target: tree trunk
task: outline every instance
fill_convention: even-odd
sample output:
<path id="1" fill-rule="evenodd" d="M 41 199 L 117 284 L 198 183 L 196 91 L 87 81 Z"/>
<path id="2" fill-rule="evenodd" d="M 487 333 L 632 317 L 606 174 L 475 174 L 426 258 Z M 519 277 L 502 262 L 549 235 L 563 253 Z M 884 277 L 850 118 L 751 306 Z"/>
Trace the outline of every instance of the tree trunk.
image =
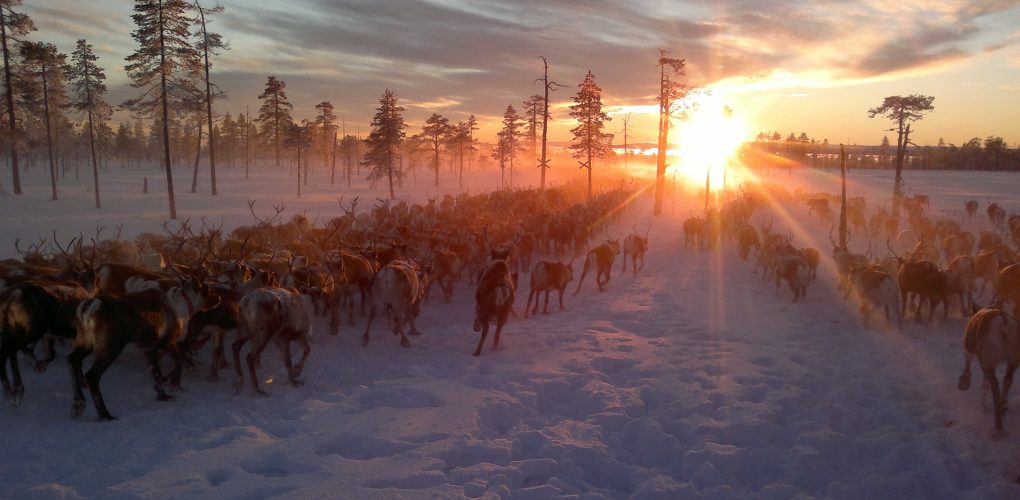
<path id="1" fill-rule="evenodd" d="M 337 140 L 337 131 L 334 132 L 333 140 L 331 156 L 331 177 L 330 184 L 333 185 L 335 181 L 335 172 Z"/>
<path id="2" fill-rule="evenodd" d="M 51 129 L 51 121 L 48 94 L 47 68 L 44 61 L 41 66 L 44 113 L 44 125 L 46 129 L 47 145 L 51 185 L 51 200 L 58 200 L 56 182 L 56 162 L 54 154 L 54 148 Z"/>
<path id="3" fill-rule="evenodd" d="M 161 70 L 160 80 L 161 88 L 162 116 L 163 140 L 165 169 L 167 181 L 167 190 L 169 202 L 169 214 L 171 221 L 176 219 L 176 210 L 173 183 L 171 158 L 170 151 L 168 118 L 169 118 L 166 74 Z M 163 14 L 163 5 L 162 0 L 159 3 L 160 54 L 160 67 L 165 69 L 165 42 Z"/>
<path id="4" fill-rule="evenodd" d="M 840 214 L 839 237 L 839 244 L 841 249 L 847 250 L 847 210 L 846 187 L 846 154 L 844 145 L 840 144 L 840 151 L 841 186 L 841 201 Z"/>
<path id="5" fill-rule="evenodd" d="M 17 151 L 17 129 L 11 66 L 6 30 L 7 16 L 0 8 L 0 40 L 2 44 L 4 67 L 4 81 L 7 105 L 8 123 L 7 135 L 9 142 L 9 152 L 11 160 L 12 176 L 12 192 L 17 195 L 22 194 L 20 179 L 19 161 Z"/>
<path id="6" fill-rule="evenodd" d="M 548 70 L 548 63 L 543 56 L 544 72 L 543 80 L 544 90 L 543 125 L 542 138 L 542 147 L 540 165 L 539 164 L 541 174 L 540 183 L 540 191 L 544 191 L 546 182 L 546 170 L 549 168 L 547 154 L 547 135 L 549 111 L 549 93 Z"/>
<path id="7" fill-rule="evenodd" d="M 98 174 L 98 164 L 94 138 L 93 115 L 91 107 L 88 110 L 88 117 L 89 137 L 93 168 L 94 193 L 95 201 L 95 206 L 97 209 L 101 208 L 100 200 Z M 91 97 L 89 97 L 89 101 L 91 102 Z"/>
<path id="8" fill-rule="evenodd" d="M 193 169 L 193 176 L 190 193 L 197 193 L 197 184 L 198 172 L 201 154 L 201 145 L 202 127 L 200 123 L 197 128 L 197 136 L 196 155 L 194 164 Z"/>
<path id="9" fill-rule="evenodd" d="M 661 67 L 660 84 L 660 100 L 659 123 L 657 147 L 657 158 L 655 188 L 654 215 L 661 215 L 662 211 L 662 205 L 665 183 L 666 159 L 666 149 L 668 136 L 669 120 L 669 102 L 666 93 L 666 86 L 665 65 Z"/>
<path id="10" fill-rule="evenodd" d="M 212 104 L 211 84 L 209 76 L 210 70 L 208 40 L 204 12 L 199 6 L 202 34 L 206 39 L 206 43 L 204 49 L 204 68 L 206 87 L 206 103 L 208 134 L 208 142 L 210 165 L 211 195 L 216 196 L 217 194 L 215 152 L 215 138 L 213 121 Z M 192 192 L 196 192 L 193 186 Z M 197 170 L 197 160 L 196 162 L 196 172 Z"/>

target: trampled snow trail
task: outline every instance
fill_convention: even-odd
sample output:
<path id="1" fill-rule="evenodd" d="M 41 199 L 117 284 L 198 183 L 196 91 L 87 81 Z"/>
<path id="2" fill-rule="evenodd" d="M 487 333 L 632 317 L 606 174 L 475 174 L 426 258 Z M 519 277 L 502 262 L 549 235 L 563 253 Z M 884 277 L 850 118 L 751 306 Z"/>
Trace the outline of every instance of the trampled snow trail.
<path id="1" fill-rule="evenodd" d="M 791 292 L 764 283 L 728 244 L 718 253 L 683 248 L 679 217 L 654 218 L 650 252 L 643 272 L 621 274 L 618 261 L 607 291 L 598 293 L 590 275 L 578 295 L 566 297 L 567 310 L 508 322 L 498 351 L 487 344 L 480 358 L 470 356 L 478 337 L 471 329 L 472 293 L 465 281 L 458 285 L 453 304 L 444 304 L 435 290 L 418 323 L 423 333 L 404 350 L 380 320 L 367 347 L 360 347 L 363 317 L 333 338 L 320 320 L 301 388 L 267 382 L 268 398 L 231 394 L 232 367 L 216 382 L 205 381 L 203 366 L 183 379 L 187 390 L 170 403 L 155 402 L 143 358 L 130 348 L 102 380 L 108 403 L 118 422 L 97 423 L 91 403 L 81 421 L 70 419 L 70 381 L 60 362 L 44 374 L 26 373 L 26 398 L 20 408 L 0 407 L 5 436 L 0 442 L 0 497 L 231 498 L 312 497 L 374 498 L 473 497 L 549 498 L 559 496 L 661 498 L 706 497 L 961 498 L 1020 498 L 1017 416 L 1007 416 L 1008 439 L 990 440 L 991 416 L 981 411 L 976 390 L 961 394 L 955 387 L 961 360 L 961 318 L 931 328 L 907 324 L 902 331 L 862 327 L 854 306 L 837 295 L 833 275 L 822 269 L 803 303 L 790 303 Z M 608 233 L 615 236 L 646 220 L 650 201 L 642 197 Z M 265 352 L 260 373 L 266 380 L 286 380 L 274 346 Z M 528 283 L 523 278 L 515 310 L 523 315 Z M 824 228 L 808 228 L 824 239 Z"/>

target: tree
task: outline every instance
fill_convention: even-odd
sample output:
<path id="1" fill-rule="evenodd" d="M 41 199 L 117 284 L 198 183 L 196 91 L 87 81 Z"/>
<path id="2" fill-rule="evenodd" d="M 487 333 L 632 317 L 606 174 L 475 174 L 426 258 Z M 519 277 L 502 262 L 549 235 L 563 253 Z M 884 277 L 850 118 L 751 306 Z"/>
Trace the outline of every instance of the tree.
<path id="1" fill-rule="evenodd" d="M 399 180 L 403 175 L 403 171 L 397 166 L 395 156 L 405 136 L 405 125 L 402 114 L 405 109 L 397 104 L 397 97 L 393 91 L 386 89 L 379 101 L 380 105 L 371 124 L 373 128 L 366 141 L 369 150 L 366 154 L 364 164 L 373 166 L 367 178 L 373 182 L 386 177 L 388 182 L 390 198 L 395 200 L 394 185 L 394 176 Z"/>
<path id="2" fill-rule="evenodd" d="M 501 171 L 501 184 L 505 185 L 504 172 L 508 166 L 510 170 L 510 185 L 513 186 L 513 164 L 517 153 L 523 150 L 521 143 L 521 133 L 520 129 L 524 124 L 512 105 L 508 105 L 503 116 L 503 127 L 497 134 L 497 143 L 492 152 L 492 157 L 497 160 Z"/>
<path id="3" fill-rule="evenodd" d="M 659 116 L 657 150 L 656 183 L 655 188 L 654 215 L 661 215 L 665 184 L 666 154 L 670 121 L 674 113 L 678 111 L 677 103 L 682 101 L 690 92 L 691 88 L 680 82 L 679 78 L 685 76 L 685 59 L 666 57 L 667 51 L 660 49 L 660 57 L 657 64 L 660 68 Z M 680 117 L 685 117 L 685 112 Z"/>
<path id="4" fill-rule="evenodd" d="M 172 170 L 170 132 L 170 114 L 171 100 L 178 103 L 192 99 L 196 94 L 193 79 L 199 68 L 199 53 L 189 42 L 189 29 L 194 21 L 188 16 L 189 6 L 184 0 L 135 0 L 133 20 L 137 28 L 132 33 L 132 37 L 139 45 L 138 49 L 126 58 L 128 63 L 125 67 L 133 87 L 142 89 L 142 95 L 124 103 L 131 110 L 143 113 L 152 113 L 159 105 L 162 130 L 163 153 L 167 183 L 170 218 L 176 220 L 176 214 Z"/>
<path id="5" fill-rule="evenodd" d="M 289 121 L 282 125 L 285 135 L 285 143 L 288 148 L 292 148 L 296 150 L 297 158 L 296 179 L 297 177 L 297 196 L 301 197 L 302 157 L 302 150 L 307 151 L 308 147 L 312 142 L 312 136 L 311 125 L 307 120 L 303 120 L 300 125 Z M 308 174 L 307 163 L 307 155 L 306 153 L 304 172 L 304 183 L 307 187 L 307 178 Z"/>
<path id="6" fill-rule="evenodd" d="M 880 167 L 884 168 L 888 158 L 888 154 L 890 143 L 888 136 L 884 135 L 880 144 L 879 153 L 878 158 L 879 156 Z"/>
<path id="7" fill-rule="evenodd" d="M 277 79 L 274 75 L 269 75 L 264 91 L 257 97 L 263 101 L 257 120 L 261 125 L 260 135 L 273 142 L 275 155 L 276 166 L 280 167 L 280 148 L 283 137 L 280 132 L 286 132 L 285 125 L 292 122 L 291 111 L 294 107 L 288 100 L 286 93 L 286 82 Z"/>
<path id="8" fill-rule="evenodd" d="M 215 149 L 216 135 L 213 123 L 214 118 L 212 108 L 212 102 L 214 98 L 222 97 L 224 93 L 218 87 L 211 83 L 210 76 L 210 54 L 218 56 L 220 50 L 229 50 L 229 46 L 218 33 L 207 31 L 208 20 L 206 16 L 223 12 L 224 8 L 221 4 L 210 8 L 203 8 L 197 0 L 195 0 L 195 9 L 198 13 L 197 48 L 202 54 L 203 60 L 202 68 L 204 73 L 206 114 L 208 131 L 208 144 L 210 165 L 211 191 L 212 196 L 217 196 Z"/>
<path id="9" fill-rule="evenodd" d="M 315 142 L 320 145 L 324 165 L 329 162 L 329 155 L 334 152 L 336 130 L 334 108 L 330 101 L 322 101 L 314 107 L 319 112 L 314 121 L 315 133 L 319 140 Z M 335 180 L 335 157 L 331 167 L 331 175 L 330 184 L 333 184 Z"/>
<path id="10" fill-rule="evenodd" d="M 101 208 L 98 177 L 98 161 L 96 151 L 96 138 L 98 126 L 106 123 L 110 119 L 112 108 L 103 100 L 107 89 L 105 82 L 106 76 L 102 68 L 97 65 L 98 58 L 93 51 L 92 45 L 87 43 L 85 39 L 79 39 L 71 57 L 72 61 L 67 77 L 70 82 L 72 95 L 68 104 L 71 109 L 83 115 L 86 124 L 92 160 L 95 202 L 96 208 Z M 118 145 L 126 143 L 129 133 L 127 128 L 122 122 L 117 130 L 116 141 Z"/>
<path id="11" fill-rule="evenodd" d="M 526 121 L 526 127 L 525 134 L 530 140 L 530 150 L 533 155 L 537 150 L 537 144 L 539 124 L 539 118 L 543 116 L 545 101 L 542 95 L 535 94 L 531 96 L 523 102 L 523 116 Z"/>
<path id="12" fill-rule="evenodd" d="M 66 55 L 60 53 L 53 44 L 38 42 L 26 42 L 21 44 L 21 55 L 27 69 L 26 80 L 31 91 L 26 100 L 39 110 L 38 114 L 42 115 L 50 166 L 51 200 L 57 200 L 56 173 L 57 169 L 53 135 L 54 123 L 64 99 L 63 82 L 67 72 Z"/>
<path id="13" fill-rule="evenodd" d="M 906 96 L 889 96 L 884 99 L 882 105 L 868 110 L 869 119 L 881 114 L 895 123 L 897 127 L 887 130 L 897 132 L 897 147 L 895 161 L 895 175 L 893 195 L 893 216 L 899 217 L 900 203 L 904 193 L 903 188 L 902 170 L 906 149 L 911 143 L 909 138 L 912 131 L 910 123 L 922 119 L 925 114 L 934 110 L 933 102 L 935 97 L 916 94 Z"/>
<path id="14" fill-rule="evenodd" d="M 12 192 L 17 195 L 22 194 L 17 146 L 20 133 L 17 123 L 15 105 L 15 94 L 14 81 L 17 76 L 13 68 L 14 63 L 10 41 L 21 42 L 21 37 L 37 29 L 28 15 L 16 12 L 12 8 L 22 4 L 22 0 L 0 0 L 0 45 L 2 45 L 4 68 L 4 88 L 6 96 L 6 107 L 8 122 L 8 142 L 12 171 Z"/>
<path id="15" fill-rule="evenodd" d="M 579 122 L 577 126 L 570 130 L 574 137 L 571 146 L 574 159 L 585 159 L 578 168 L 586 168 L 588 176 L 588 199 L 592 198 L 592 163 L 594 158 L 604 158 L 611 144 L 613 134 L 603 132 L 605 122 L 612 120 L 602 109 L 601 94 L 602 90 L 595 81 L 595 75 L 589 70 L 586 77 L 578 86 L 578 92 L 573 98 L 575 104 L 571 106 L 570 116 Z"/>
<path id="16" fill-rule="evenodd" d="M 440 151 L 441 147 L 451 133 L 451 127 L 447 118 L 442 116 L 437 113 L 433 113 L 426 121 L 422 129 L 421 137 L 428 142 L 429 149 L 433 154 L 430 164 L 432 169 L 434 169 L 434 187 L 439 187 Z"/>
<path id="17" fill-rule="evenodd" d="M 459 189 L 463 191 L 463 179 L 465 150 L 471 150 L 471 132 L 468 122 L 463 121 L 451 126 L 448 136 L 447 144 L 456 150 L 459 163 Z"/>
<path id="18" fill-rule="evenodd" d="M 543 97 L 542 116 L 542 149 L 538 167 L 541 173 L 540 182 L 540 190 L 544 192 L 546 181 L 546 171 L 549 167 L 549 160 L 547 156 L 547 147 L 549 111 L 549 93 L 559 87 L 566 87 L 556 82 L 549 81 L 548 76 L 548 64 L 547 60 L 544 56 L 540 56 L 543 62 L 544 68 L 543 78 L 537 79 L 532 83 L 542 82 L 544 91 Z"/>

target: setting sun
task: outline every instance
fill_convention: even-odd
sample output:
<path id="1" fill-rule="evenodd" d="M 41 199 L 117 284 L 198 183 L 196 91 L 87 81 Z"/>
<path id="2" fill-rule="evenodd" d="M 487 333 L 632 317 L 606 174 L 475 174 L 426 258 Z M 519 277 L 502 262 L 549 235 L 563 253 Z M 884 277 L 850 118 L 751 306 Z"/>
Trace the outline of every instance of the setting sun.
<path id="1" fill-rule="evenodd" d="M 721 189 L 724 185 L 725 172 L 740 147 L 748 138 L 747 126 L 739 115 L 726 106 L 720 97 L 710 95 L 702 95 L 697 98 L 696 105 L 690 114 L 689 118 L 678 125 L 674 136 L 678 146 L 675 167 L 680 175 L 687 183 L 697 186 L 705 185 L 706 172 L 710 172 L 710 188 L 714 191 Z"/>

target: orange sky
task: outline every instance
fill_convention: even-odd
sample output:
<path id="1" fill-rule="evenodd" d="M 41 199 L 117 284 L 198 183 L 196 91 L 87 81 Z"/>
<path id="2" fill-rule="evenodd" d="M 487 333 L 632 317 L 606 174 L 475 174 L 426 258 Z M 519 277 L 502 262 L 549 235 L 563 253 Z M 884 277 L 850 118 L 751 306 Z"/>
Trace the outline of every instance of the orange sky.
<path id="1" fill-rule="evenodd" d="M 657 47 L 687 60 L 689 84 L 704 87 L 731 107 L 753 136 L 760 130 L 801 133 L 835 143 L 877 144 L 890 124 L 865 114 L 889 95 L 920 93 L 935 96 L 935 111 L 915 126 L 917 144 L 962 143 L 973 137 L 1002 136 L 1013 146 L 1020 141 L 1020 1 L 874 0 L 823 2 L 804 0 L 633 0 L 625 3 L 612 0 L 423 0 L 400 2 L 370 2 L 335 0 L 289 0 L 285 2 L 222 1 L 226 9 L 211 26 L 231 42 L 232 50 L 214 60 L 213 78 L 229 96 L 216 107 L 223 112 L 243 112 L 246 104 L 254 109 L 268 74 L 286 81 L 297 119 L 313 116 L 315 103 L 329 99 L 353 130 L 365 131 L 384 88 L 394 89 L 404 106 L 412 134 L 433 111 L 446 115 L 454 122 L 474 114 L 483 121 L 482 140 L 491 139 L 502 110 L 541 90 L 533 81 L 541 75 L 541 54 L 551 61 L 551 79 L 567 86 L 554 93 L 552 140 L 569 140 L 568 101 L 589 68 L 605 91 L 603 102 L 611 111 L 632 112 L 631 142 L 655 141 L 654 95 L 657 89 Z M 41 28 L 30 38 L 55 42 L 62 51 L 70 51 L 81 36 L 94 43 L 109 77 L 110 100 L 116 104 L 134 95 L 123 72 L 124 57 L 133 50 L 130 0 L 28 0 L 23 8 Z M 622 122 L 617 118 L 606 127 L 622 141 Z"/>

